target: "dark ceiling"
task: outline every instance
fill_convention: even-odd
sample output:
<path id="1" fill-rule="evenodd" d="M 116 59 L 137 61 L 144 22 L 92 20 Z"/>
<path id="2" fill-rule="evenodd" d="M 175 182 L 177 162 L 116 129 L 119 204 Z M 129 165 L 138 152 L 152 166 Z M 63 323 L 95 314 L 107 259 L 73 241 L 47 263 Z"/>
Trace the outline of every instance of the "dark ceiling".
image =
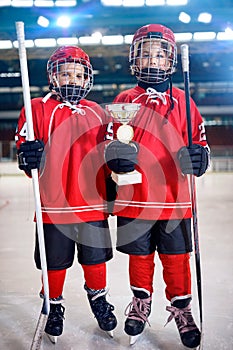
<path id="1" fill-rule="evenodd" d="M 141 7 L 104 7 L 99 0 L 77 0 L 78 5 L 74 8 L 61 8 L 57 7 L 49 8 L 42 8 L 38 7 L 28 8 L 1 7 L 1 38 L 3 32 L 6 38 L 15 39 L 14 26 L 14 21 L 24 21 L 27 28 L 29 37 L 36 34 L 43 37 L 45 35 L 52 34 L 55 28 L 57 35 L 59 31 L 55 24 L 58 14 L 65 13 L 69 14 L 72 18 L 73 27 L 68 31 L 76 35 L 91 34 L 93 30 L 100 29 L 105 33 L 109 34 L 117 32 L 123 34 L 133 33 L 138 27 L 148 23 L 165 23 L 175 31 L 180 32 L 186 30 L 205 30 L 207 29 L 220 31 L 224 29 L 225 24 L 233 22 L 233 4 L 232 0 L 190 0 L 187 6 L 155 6 L 151 7 L 147 6 Z M 53 22 L 53 28 L 45 33 L 45 30 L 37 31 L 37 26 L 36 22 L 39 15 L 44 15 L 50 18 Z M 209 25 L 202 25 L 197 22 L 197 15 L 201 12 L 211 12 L 213 16 L 213 22 Z M 178 16 L 181 11 L 189 13 L 193 18 L 191 22 L 187 25 L 179 23 Z"/>
<path id="2" fill-rule="evenodd" d="M 125 35 L 134 33 L 137 28 L 149 23 L 160 23 L 170 27 L 175 33 L 184 32 L 207 31 L 224 31 L 227 25 L 232 26 L 233 30 L 233 0 L 189 0 L 188 6 L 148 6 L 131 8 L 125 7 L 106 7 L 101 4 L 100 0 L 77 0 L 78 5 L 74 8 L 60 8 L 56 7 L 50 8 L 42 8 L 38 7 L 28 8 L 0 7 L 0 16 L 1 20 L 0 33 L 0 40 L 16 40 L 15 21 L 23 21 L 25 24 L 26 39 L 44 38 L 48 37 L 77 36 L 90 35 L 95 31 L 100 31 L 103 35 L 120 34 Z M 62 14 L 68 14 L 72 20 L 70 29 L 61 29 L 55 24 L 57 17 Z M 210 12 L 212 15 L 212 24 L 202 24 L 197 21 L 197 17 L 200 12 Z M 42 28 L 37 25 L 37 20 L 40 15 L 43 15 L 50 19 L 51 24 L 49 28 Z M 180 22 L 178 19 L 180 11 L 184 11 L 190 15 L 192 19 L 190 23 L 186 24 Z"/>
<path id="3" fill-rule="evenodd" d="M 103 7 L 98 0 L 79 0 L 77 7 L 68 9 L 55 8 L 40 8 L 36 7 L 28 8 L 0 7 L 0 40 L 16 40 L 15 22 L 23 21 L 25 25 L 25 39 L 71 37 L 78 37 L 91 34 L 95 31 L 99 31 L 104 35 L 113 35 L 120 34 L 124 35 L 133 34 L 140 27 L 149 23 L 160 23 L 169 27 L 176 33 L 202 31 L 224 31 L 227 25 L 233 29 L 233 0 L 189 0 L 188 6 L 160 6 L 152 7 L 146 6 L 138 8 L 108 7 Z M 191 78 L 194 83 L 203 82 L 233 82 L 233 64 L 232 60 L 233 46 L 233 41 L 220 41 L 215 40 L 208 42 L 199 42 L 193 41 L 189 42 L 190 54 Z M 95 84 L 124 84 L 134 82 L 133 78 L 129 75 L 128 59 L 129 45 L 120 45 L 110 46 L 98 45 L 99 46 L 81 46 L 90 56 L 94 69 L 100 71 L 95 77 Z M 41 87 L 47 85 L 46 64 L 48 58 L 55 48 L 29 48 L 27 52 L 31 85 Z M 0 50 L 0 73 L 19 71 L 18 49 Z M 70 15 L 72 19 L 72 26 L 68 29 L 59 29 L 54 22 L 61 13 Z M 0 80 L 0 86 L 16 87 L 21 85 L 20 78 L 7 78 Z M 209 12 L 213 15 L 211 24 L 202 24 L 197 21 L 197 17 L 200 12 Z M 51 24 L 50 28 L 42 28 L 37 25 L 37 19 L 40 14 L 50 18 Z M 181 11 L 188 13 L 193 18 L 189 24 L 183 24 L 177 19 Z M 182 76 L 179 61 L 178 70 L 173 82 L 182 82 Z"/>

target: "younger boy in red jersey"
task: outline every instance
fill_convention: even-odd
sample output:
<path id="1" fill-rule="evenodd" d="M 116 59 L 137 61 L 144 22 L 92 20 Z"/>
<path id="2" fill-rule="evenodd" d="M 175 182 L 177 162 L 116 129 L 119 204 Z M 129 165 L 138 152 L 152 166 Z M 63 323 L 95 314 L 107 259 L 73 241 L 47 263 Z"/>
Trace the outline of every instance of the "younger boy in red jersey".
<path id="1" fill-rule="evenodd" d="M 27 126 L 24 107 L 20 113 L 16 135 L 16 142 L 18 153 L 19 168 L 23 170 L 30 176 L 31 169 L 38 168 L 40 176 L 39 180 L 49 284 L 50 311 L 45 330 L 56 342 L 56 337 L 62 334 L 63 328 L 64 310 L 62 293 L 67 269 L 73 264 L 76 243 L 78 252 L 78 260 L 83 269 L 85 281 L 85 288 L 91 308 L 101 329 L 110 332 L 116 327 L 117 322 L 113 312 L 114 307 L 106 301 L 106 262 L 112 258 L 111 240 L 108 227 L 107 218 L 105 179 L 105 170 L 103 164 L 103 143 L 106 137 L 111 139 L 112 135 L 106 135 L 107 121 L 103 109 L 94 102 L 84 99 L 93 86 L 93 70 L 88 56 L 80 47 L 70 46 L 65 46 L 57 49 L 48 60 L 47 69 L 50 86 L 50 93 L 43 98 L 35 98 L 31 100 L 35 141 L 27 141 Z M 36 236 L 35 259 L 37 268 L 41 269 L 38 241 Z M 43 298 L 43 285 L 40 293 Z"/>

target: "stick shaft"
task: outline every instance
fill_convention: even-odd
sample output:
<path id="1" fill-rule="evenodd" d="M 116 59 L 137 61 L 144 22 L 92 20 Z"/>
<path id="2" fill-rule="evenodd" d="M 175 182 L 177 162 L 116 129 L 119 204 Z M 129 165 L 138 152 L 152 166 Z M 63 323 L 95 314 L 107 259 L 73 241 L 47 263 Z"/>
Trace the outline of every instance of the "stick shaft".
<path id="1" fill-rule="evenodd" d="M 187 126 L 188 132 L 188 143 L 190 147 L 192 144 L 192 128 L 191 117 L 190 98 L 190 88 L 189 69 L 189 49 L 187 44 L 183 44 L 182 46 L 181 44 L 181 51 L 182 65 L 184 80 L 185 97 L 186 105 Z"/>
<path id="2" fill-rule="evenodd" d="M 31 141 L 34 140 L 34 134 L 32 113 L 31 104 L 30 89 L 28 73 L 27 58 L 25 45 L 24 24 L 23 22 L 16 22 L 16 28 L 18 43 L 19 47 L 18 47 L 20 63 L 21 75 L 22 82 L 24 103 L 25 111 L 27 126 L 27 140 Z M 44 287 L 44 295 L 46 302 L 46 307 L 42 309 L 44 309 L 44 313 L 47 314 L 49 313 L 49 294 L 48 281 L 47 266 L 45 250 L 44 236 L 42 216 L 41 207 L 39 186 L 38 175 L 38 169 L 32 169 L 32 176 L 34 195 L 38 236 L 41 263 L 43 283 Z"/>
<path id="3" fill-rule="evenodd" d="M 203 315 L 202 308 L 202 294 L 201 271 L 201 265 L 200 256 L 199 239 L 198 224 L 197 211 L 196 192 L 195 183 L 195 179 L 193 175 L 190 175 L 190 187 L 192 204 L 193 226 L 193 231 L 195 252 L 196 274 L 197 282 L 197 286 L 199 303 L 200 321 L 202 326 Z M 181 47 L 181 53 L 182 65 L 184 81 L 185 94 L 186 104 L 187 129 L 188 135 L 188 145 L 190 146 L 193 144 L 192 139 L 192 123 L 191 118 L 190 95 L 190 90 L 189 67 L 189 48 L 187 44 L 183 44 Z"/>

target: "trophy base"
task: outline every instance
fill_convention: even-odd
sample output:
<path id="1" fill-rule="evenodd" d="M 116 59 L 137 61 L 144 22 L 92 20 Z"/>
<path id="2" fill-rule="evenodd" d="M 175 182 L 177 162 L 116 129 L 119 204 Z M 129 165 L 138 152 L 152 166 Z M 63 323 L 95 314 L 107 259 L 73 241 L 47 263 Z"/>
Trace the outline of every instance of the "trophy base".
<path id="1" fill-rule="evenodd" d="M 142 181 L 142 174 L 136 170 L 134 170 L 134 171 L 126 173 L 119 174 L 112 172 L 111 176 L 114 182 L 120 186 L 125 185 L 141 183 Z"/>

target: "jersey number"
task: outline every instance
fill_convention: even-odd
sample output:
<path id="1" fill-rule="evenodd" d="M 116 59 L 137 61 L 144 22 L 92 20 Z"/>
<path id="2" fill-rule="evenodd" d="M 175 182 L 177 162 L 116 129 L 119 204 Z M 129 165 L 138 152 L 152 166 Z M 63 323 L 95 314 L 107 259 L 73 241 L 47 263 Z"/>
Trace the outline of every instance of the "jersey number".
<path id="1" fill-rule="evenodd" d="M 105 137 L 106 140 L 113 140 L 113 122 L 109 122 L 109 125 L 108 123 Z"/>
<path id="2" fill-rule="evenodd" d="M 19 133 L 20 136 L 25 138 L 26 140 L 27 136 L 27 123 L 25 122 Z"/>
<path id="3" fill-rule="evenodd" d="M 200 135 L 200 140 L 198 141 L 206 141 L 206 136 L 204 122 L 199 125 Z"/>

